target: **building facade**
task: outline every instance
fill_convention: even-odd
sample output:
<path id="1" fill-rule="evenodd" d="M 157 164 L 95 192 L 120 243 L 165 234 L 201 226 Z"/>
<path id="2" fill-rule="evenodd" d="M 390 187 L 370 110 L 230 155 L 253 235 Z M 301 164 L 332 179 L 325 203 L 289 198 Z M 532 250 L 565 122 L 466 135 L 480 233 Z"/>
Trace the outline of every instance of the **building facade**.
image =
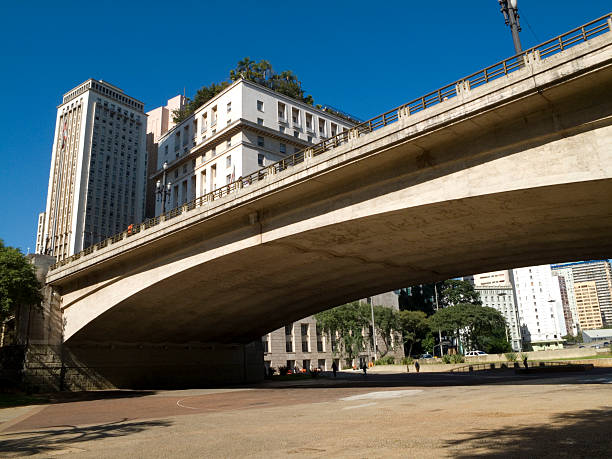
<path id="1" fill-rule="evenodd" d="M 589 282 L 578 282 L 574 284 L 575 298 L 577 306 L 577 310 L 579 321 L 581 328 L 586 330 L 599 329 L 603 327 L 602 319 L 598 297 L 596 284 L 593 280 Z"/>
<path id="2" fill-rule="evenodd" d="M 506 328 L 507 338 L 514 351 L 523 351 L 521 330 L 518 309 L 515 300 L 514 290 L 511 280 L 511 276 L 508 270 L 473 275 L 475 289 L 479 294 L 484 306 L 490 307 L 499 311 L 505 319 L 507 327 Z"/>
<path id="3" fill-rule="evenodd" d="M 563 337 L 567 334 L 558 277 L 553 276 L 550 265 L 542 265 L 513 269 L 511 273 L 511 281 L 515 288 L 515 302 L 518 308 L 521 335 L 523 339 L 523 348 L 527 350 L 531 349 L 536 350 L 563 348 Z"/>
<path id="4" fill-rule="evenodd" d="M 147 117 L 146 142 L 147 158 L 147 190 L 145 210 L 145 217 L 149 218 L 155 215 L 156 190 L 155 187 L 156 183 L 153 177 L 157 169 L 158 143 L 160 138 L 175 126 L 173 114 L 175 111 L 183 109 L 188 101 L 184 95 L 177 95 L 167 101 L 167 105 L 158 107 L 146 113 Z"/>
<path id="5" fill-rule="evenodd" d="M 55 256 L 58 261 L 125 229 L 129 224 L 141 221 L 144 215 L 146 176 L 146 159 L 145 138 L 146 120 L 143 103 L 125 94 L 121 89 L 101 80 L 89 79 L 64 95 L 62 102 L 57 109 L 57 113 L 42 241 L 37 247 L 39 253 Z"/>
<path id="6" fill-rule="evenodd" d="M 159 182 L 159 187 L 169 191 L 156 203 L 155 216 L 214 190 L 324 139 L 351 128 L 353 123 L 326 111 L 321 110 L 252 82 L 240 79 L 199 108 L 190 116 L 160 138 L 158 145 L 157 170 L 152 179 Z"/>
<path id="7" fill-rule="evenodd" d="M 612 325 L 612 273 L 609 261 L 605 260 L 595 260 L 591 261 L 584 261 L 552 265 L 554 270 L 571 268 L 574 283 L 591 282 L 591 281 L 596 283 L 597 296 L 602 318 L 602 323 L 607 326 Z"/>
<path id="8" fill-rule="evenodd" d="M 558 276 L 562 301 L 567 330 L 570 335 L 577 336 L 580 332 L 580 324 L 576 302 L 576 297 L 574 291 L 574 282 L 573 273 L 571 268 L 558 268 L 551 266 L 553 275 Z"/>
<path id="9" fill-rule="evenodd" d="M 359 368 L 362 364 L 373 361 L 375 357 L 379 357 L 383 354 L 393 356 L 397 362 L 404 356 L 403 343 L 399 334 L 386 338 L 390 348 L 386 347 L 384 338 L 377 333 L 376 342 L 376 354 L 374 350 L 374 342 L 372 338 L 371 327 L 364 331 L 364 336 L 368 345 L 355 359 L 349 361 L 340 357 L 338 343 L 339 337 L 326 334 L 318 327 L 314 316 L 310 316 L 303 319 L 287 325 L 262 337 L 262 342 L 264 350 L 264 363 L 266 367 L 278 368 L 285 365 L 290 369 L 310 369 L 319 368 L 323 371 L 330 371 L 335 361 L 339 369 Z M 394 291 L 360 300 L 365 303 L 399 310 L 398 296 Z"/>

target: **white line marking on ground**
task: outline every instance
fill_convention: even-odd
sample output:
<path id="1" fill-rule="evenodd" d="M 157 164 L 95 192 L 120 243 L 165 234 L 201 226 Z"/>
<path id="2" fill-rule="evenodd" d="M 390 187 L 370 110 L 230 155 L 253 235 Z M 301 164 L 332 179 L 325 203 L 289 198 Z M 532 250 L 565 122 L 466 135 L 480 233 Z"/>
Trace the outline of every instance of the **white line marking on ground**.
<path id="1" fill-rule="evenodd" d="M 419 393 L 423 392 L 423 390 L 398 390 L 394 391 L 380 391 L 363 394 L 342 398 L 339 400 L 344 401 L 349 401 L 377 399 L 385 399 L 396 398 L 415 395 Z"/>
<path id="2" fill-rule="evenodd" d="M 182 404 L 181 405 L 181 401 L 185 400 L 186 399 L 181 399 L 177 401 L 177 406 L 184 408 L 191 409 L 197 409 L 199 408 L 189 407 L 191 406 L 186 406 Z"/>
<path id="3" fill-rule="evenodd" d="M 367 403 L 353 406 L 351 406 L 343 408 L 343 410 L 347 410 L 359 408 L 375 405 L 378 403 L 372 402 L 371 403 Z"/>

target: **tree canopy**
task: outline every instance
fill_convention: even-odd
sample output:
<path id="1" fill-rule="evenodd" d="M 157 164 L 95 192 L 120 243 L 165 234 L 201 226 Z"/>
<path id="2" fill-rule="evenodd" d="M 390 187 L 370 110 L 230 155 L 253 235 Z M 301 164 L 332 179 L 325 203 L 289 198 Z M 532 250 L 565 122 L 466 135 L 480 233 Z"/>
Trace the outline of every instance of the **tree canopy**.
<path id="1" fill-rule="evenodd" d="M 316 323 L 322 330 L 330 335 L 338 334 L 339 341 L 338 344 L 340 354 L 349 359 L 355 358 L 364 347 L 364 338 L 361 331 L 368 326 L 370 311 L 369 307 L 357 301 L 315 314 Z"/>
<path id="2" fill-rule="evenodd" d="M 193 98 L 189 100 L 184 108 L 173 112 L 173 119 L 175 123 L 180 123 L 191 115 L 200 107 L 228 87 L 232 82 L 242 78 L 262 85 L 287 96 L 308 104 L 313 105 L 314 101 L 311 95 L 305 95 L 300 82 L 295 74 L 290 70 L 285 70 L 279 73 L 274 71 L 269 61 L 265 60 L 255 61 L 246 56 L 245 58 L 239 61 L 234 69 L 230 70 L 229 79 L 203 87 L 197 90 Z"/>
<path id="3" fill-rule="evenodd" d="M 35 268 L 20 251 L 21 250 L 11 247 L 5 246 L 0 238 L 0 322 L 13 315 L 14 315 L 16 307 L 20 305 L 30 305 L 37 304 L 41 301 L 40 284 L 36 277 Z"/>

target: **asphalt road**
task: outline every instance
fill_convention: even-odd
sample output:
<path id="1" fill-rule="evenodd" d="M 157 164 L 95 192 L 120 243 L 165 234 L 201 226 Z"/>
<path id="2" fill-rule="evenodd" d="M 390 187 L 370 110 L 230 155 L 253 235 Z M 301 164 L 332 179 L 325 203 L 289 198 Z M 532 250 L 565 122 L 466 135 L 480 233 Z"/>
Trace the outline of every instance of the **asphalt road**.
<path id="1" fill-rule="evenodd" d="M 176 391 L 110 391 L 81 394 L 62 394 L 54 404 L 0 411 L 0 457 L 38 456 L 43 457 L 149 458 L 182 457 L 527 457 L 609 457 L 612 447 L 612 371 L 594 370 L 584 373 L 521 376 L 480 373 L 476 375 L 423 374 L 367 375 L 341 373 L 339 378 L 262 384 L 257 386 Z"/>

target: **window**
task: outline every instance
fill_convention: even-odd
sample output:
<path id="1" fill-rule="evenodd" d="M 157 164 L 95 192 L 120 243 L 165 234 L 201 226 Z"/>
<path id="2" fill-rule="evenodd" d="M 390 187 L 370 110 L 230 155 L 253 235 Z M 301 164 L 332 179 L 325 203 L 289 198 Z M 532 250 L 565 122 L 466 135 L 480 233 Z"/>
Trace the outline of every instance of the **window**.
<path id="1" fill-rule="evenodd" d="M 309 339 L 309 324 L 301 324 L 301 348 L 302 352 L 310 352 Z"/>
<path id="2" fill-rule="evenodd" d="M 258 166 L 264 166 L 264 155 L 262 154 L 258 154 Z"/>
<path id="3" fill-rule="evenodd" d="M 230 174 L 229 173 L 226 177 L 226 184 L 230 184 L 232 181 L 232 175 Z"/>
<path id="4" fill-rule="evenodd" d="M 312 130 L 313 126 L 313 115 L 308 113 L 306 113 L 306 127 L 308 130 Z"/>
<path id="5" fill-rule="evenodd" d="M 269 350 L 269 334 L 268 334 L 262 337 L 263 352 L 268 354 Z"/>
<path id="6" fill-rule="evenodd" d="M 264 124 L 264 120 L 261 118 L 257 118 L 257 123 L 258 125 L 262 125 Z"/>
<path id="7" fill-rule="evenodd" d="M 207 121 L 208 123 L 207 117 L 207 113 L 204 113 L 201 119 L 201 132 L 204 132 L 207 128 Z"/>
<path id="8" fill-rule="evenodd" d="M 279 126 L 279 131 L 282 133 L 286 132 L 285 131 L 285 127 L 283 126 Z"/>
<path id="9" fill-rule="evenodd" d="M 217 121 L 217 106 L 216 106 L 211 109 L 211 126 L 215 126 Z"/>
<path id="10" fill-rule="evenodd" d="M 231 155 L 228 155 L 226 158 L 226 168 L 230 168 L 232 164 L 231 157 Z"/>
<path id="11" fill-rule="evenodd" d="M 257 104 L 257 110 L 261 112 L 265 111 L 264 110 L 264 105 L 263 101 L 257 100 L 256 106 Z"/>
<path id="12" fill-rule="evenodd" d="M 263 147 L 265 146 L 264 137 L 260 136 L 258 136 L 257 139 L 257 145 L 261 147 Z"/>
<path id="13" fill-rule="evenodd" d="M 299 125 L 300 117 L 299 109 L 293 108 L 292 109 L 292 121 L 294 125 Z"/>
<path id="14" fill-rule="evenodd" d="M 332 137 L 336 135 L 337 133 L 337 125 L 333 123 L 331 123 L 331 135 Z"/>
<path id="15" fill-rule="evenodd" d="M 307 136 L 307 140 L 308 142 L 312 142 L 312 136 Z"/>
<path id="16" fill-rule="evenodd" d="M 294 137 L 299 138 L 299 132 L 300 131 L 294 130 L 294 134 L 293 132 Z"/>
<path id="17" fill-rule="evenodd" d="M 211 157 L 214 157 L 216 154 L 216 147 L 213 147 L 211 150 Z"/>
<path id="18" fill-rule="evenodd" d="M 231 138 L 229 138 L 226 142 L 226 148 L 232 147 L 231 146 Z"/>
<path id="19" fill-rule="evenodd" d="M 231 101 L 227 103 L 227 111 L 228 113 L 231 112 Z"/>
<path id="20" fill-rule="evenodd" d="M 286 325 L 285 328 L 286 351 L 287 352 L 294 352 L 293 347 L 293 325 Z"/>
<path id="21" fill-rule="evenodd" d="M 278 102 L 278 117 L 280 121 L 286 121 L 286 107 L 284 103 Z"/>
<path id="22" fill-rule="evenodd" d="M 319 119 L 319 134 L 320 136 L 324 136 L 325 134 L 325 120 L 321 119 Z"/>
<path id="23" fill-rule="evenodd" d="M 280 143 L 280 152 L 284 154 L 286 153 L 286 145 L 284 143 Z"/>

